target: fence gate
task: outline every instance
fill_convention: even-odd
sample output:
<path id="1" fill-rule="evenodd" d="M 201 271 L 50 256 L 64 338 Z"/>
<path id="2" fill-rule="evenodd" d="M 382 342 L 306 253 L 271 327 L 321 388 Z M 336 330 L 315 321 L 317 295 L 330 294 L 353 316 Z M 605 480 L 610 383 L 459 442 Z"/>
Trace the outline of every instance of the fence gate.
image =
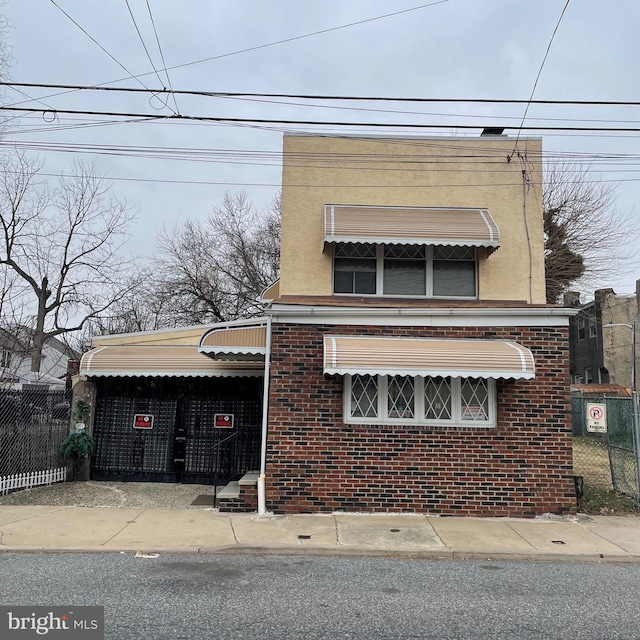
<path id="1" fill-rule="evenodd" d="M 575 395 L 572 398 L 572 412 L 574 463 L 575 473 L 583 477 L 585 483 L 606 490 L 612 489 L 635 498 L 636 502 L 640 499 L 640 491 L 637 462 L 637 439 L 634 433 L 634 399 L 630 397 L 587 397 Z M 606 430 L 600 430 L 596 420 L 588 418 L 590 408 L 596 418 L 600 412 L 604 407 Z"/>
<path id="2" fill-rule="evenodd" d="M 227 482 L 259 467 L 259 456 L 261 421 L 260 380 L 231 378 L 208 383 L 208 389 L 199 381 L 160 381 L 155 384 L 135 382 L 128 390 L 125 385 L 110 382 L 98 385 L 94 426 L 97 448 L 92 467 L 92 478 L 99 479 L 177 482 L 211 484 Z"/>

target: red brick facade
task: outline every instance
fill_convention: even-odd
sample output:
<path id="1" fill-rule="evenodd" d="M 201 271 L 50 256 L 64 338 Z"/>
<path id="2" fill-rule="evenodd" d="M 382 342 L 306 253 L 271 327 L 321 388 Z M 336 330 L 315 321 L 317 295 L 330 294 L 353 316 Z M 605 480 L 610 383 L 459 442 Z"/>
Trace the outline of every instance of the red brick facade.
<path id="1" fill-rule="evenodd" d="M 266 483 L 267 508 L 275 513 L 344 512 L 415 512 L 450 515 L 530 517 L 547 512 L 560 513 L 575 512 L 576 503 L 573 477 L 569 402 L 568 327 L 468 327 L 462 328 L 311 325 L 273 323 Z M 531 350 L 536 360 L 536 375 L 534 380 L 497 380 L 497 427 L 491 428 L 359 425 L 343 423 L 343 378 L 323 375 L 323 338 L 324 334 L 373 335 L 514 340 Z"/>

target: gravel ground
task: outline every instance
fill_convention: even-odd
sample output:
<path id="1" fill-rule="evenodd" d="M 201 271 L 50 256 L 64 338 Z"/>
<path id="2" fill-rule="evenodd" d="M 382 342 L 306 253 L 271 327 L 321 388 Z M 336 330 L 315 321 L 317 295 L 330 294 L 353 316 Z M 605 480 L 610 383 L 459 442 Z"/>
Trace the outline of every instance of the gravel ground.
<path id="1" fill-rule="evenodd" d="M 191 506 L 191 502 L 199 495 L 212 495 L 214 487 L 209 485 L 161 483 L 121 482 L 104 482 L 89 481 L 85 482 L 67 482 L 21 490 L 0 497 L 0 505 L 45 505 L 68 506 L 126 508 L 135 508 L 191 510 L 206 510 L 207 506 Z"/>

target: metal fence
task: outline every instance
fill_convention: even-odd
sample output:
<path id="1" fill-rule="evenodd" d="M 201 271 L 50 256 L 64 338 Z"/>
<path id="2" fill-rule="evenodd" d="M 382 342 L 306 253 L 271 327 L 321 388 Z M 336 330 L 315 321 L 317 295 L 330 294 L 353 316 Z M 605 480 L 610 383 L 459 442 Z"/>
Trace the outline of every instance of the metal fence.
<path id="1" fill-rule="evenodd" d="M 596 489 L 606 491 L 613 490 L 633 497 L 637 502 L 640 498 L 640 488 L 638 480 L 637 453 L 636 437 L 634 433 L 634 400 L 629 397 L 594 397 L 572 396 L 573 451 L 574 471 L 576 475 L 583 477 L 584 485 Z M 594 431 L 589 428 L 589 408 L 593 405 L 604 406 L 606 413 L 606 431 Z"/>
<path id="2" fill-rule="evenodd" d="M 60 455 L 59 447 L 69 431 L 70 417 L 70 402 L 68 394 L 63 390 L 50 390 L 45 387 L 33 385 L 24 385 L 19 389 L 0 388 L 0 485 L 3 493 L 10 489 L 25 487 L 61 479 L 61 472 L 46 474 L 41 472 L 56 471 L 66 466 Z"/>

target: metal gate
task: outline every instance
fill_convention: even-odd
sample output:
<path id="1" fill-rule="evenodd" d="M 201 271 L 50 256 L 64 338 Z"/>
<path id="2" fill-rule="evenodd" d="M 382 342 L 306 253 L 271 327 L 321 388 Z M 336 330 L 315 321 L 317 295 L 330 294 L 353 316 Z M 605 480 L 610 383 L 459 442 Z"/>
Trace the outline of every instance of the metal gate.
<path id="1" fill-rule="evenodd" d="M 128 481 L 157 481 L 211 484 L 227 482 L 240 477 L 248 471 L 259 468 L 261 417 L 261 379 L 234 379 L 211 380 L 170 379 L 102 381 L 98 382 L 94 427 L 97 448 L 92 465 L 92 478 Z M 233 425 L 216 426 L 216 416 L 231 417 Z"/>
<path id="2" fill-rule="evenodd" d="M 637 397 L 603 397 L 572 395 L 572 411 L 574 466 L 577 475 L 583 477 L 585 483 L 606 491 L 610 489 L 633 497 L 637 504 L 640 500 L 640 480 L 638 464 L 639 454 L 636 409 L 634 414 L 634 403 L 637 403 Z M 606 427 L 601 431 L 590 431 L 588 425 L 588 408 L 593 405 L 604 407 L 606 418 Z"/>

